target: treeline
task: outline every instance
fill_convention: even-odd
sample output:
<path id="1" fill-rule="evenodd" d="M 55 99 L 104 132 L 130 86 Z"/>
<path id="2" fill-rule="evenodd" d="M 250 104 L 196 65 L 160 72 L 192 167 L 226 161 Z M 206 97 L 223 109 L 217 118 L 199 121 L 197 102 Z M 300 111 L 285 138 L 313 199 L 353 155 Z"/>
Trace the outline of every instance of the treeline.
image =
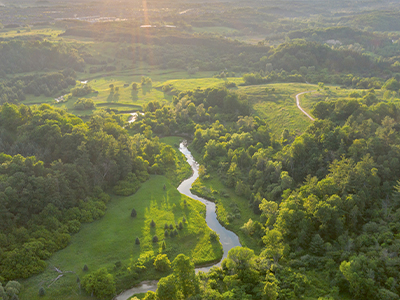
<path id="1" fill-rule="evenodd" d="M 33 95 L 38 96 L 43 95 L 47 97 L 53 96 L 57 96 L 67 91 L 68 87 L 76 85 L 76 73 L 71 69 L 66 69 L 61 72 L 56 72 L 44 74 L 39 74 L 19 76 L 11 79 L 0 82 L 0 103 L 3 104 L 7 102 L 10 103 L 16 103 L 20 101 L 24 101 L 26 99 L 26 95 Z"/>
<path id="2" fill-rule="evenodd" d="M 151 131 L 159 135 L 184 134 L 193 134 L 195 131 L 196 123 L 201 123 L 210 124 L 216 120 L 224 122 L 236 121 L 240 115 L 248 115 L 251 111 L 246 99 L 240 95 L 225 88 L 209 88 L 204 90 L 198 89 L 191 91 L 181 92 L 178 96 L 174 96 L 173 101 L 175 107 L 164 105 L 156 101 L 150 102 L 143 109 L 145 115 L 138 115 L 137 120 L 130 125 L 135 131 L 143 133 Z"/>
<path id="3" fill-rule="evenodd" d="M 306 39 L 309 41 L 324 43 L 329 40 L 336 40 L 343 44 L 353 44 L 358 43 L 370 50 L 375 50 L 392 44 L 392 41 L 388 38 L 381 35 L 376 34 L 369 32 L 349 27 L 340 26 L 338 27 L 330 27 L 322 29 L 310 29 L 294 31 L 288 33 L 287 36 L 291 39 Z"/>
<path id="4" fill-rule="evenodd" d="M 10 74 L 36 71 L 57 70 L 61 70 L 68 67 L 78 71 L 82 71 L 84 66 L 84 61 L 79 55 L 77 50 L 70 45 L 63 43 L 51 43 L 47 41 L 12 41 L 8 42 L 0 42 L 0 78 Z"/>
<path id="5" fill-rule="evenodd" d="M 317 72 L 314 67 L 300 67 L 300 73 L 295 70 L 289 73 L 283 70 L 281 71 L 276 71 L 266 72 L 262 71 L 253 73 L 243 74 L 243 81 L 242 85 L 257 85 L 282 82 L 307 82 L 316 84 L 320 82 L 331 84 L 340 85 L 344 88 L 365 89 L 379 89 L 384 88 L 384 81 L 382 78 L 374 77 L 361 77 L 350 74 L 332 74 L 324 70 Z"/>
<path id="6" fill-rule="evenodd" d="M 314 67 L 318 70 L 326 69 L 331 71 L 364 74 L 368 75 L 368 77 L 374 76 L 374 74 L 380 74 L 385 70 L 390 69 L 390 64 L 382 61 L 376 62 L 369 57 L 350 50 L 335 50 L 323 45 L 318 44 L 314 42 L 296 42 L 292 43 L 284 43 L 280 45 L 275 49 L 271 50 L 268 56 L 262 59 L 265 63 L 271 63 L 274 69 L 282 69 L 289 72 L 296 70 L 300 70 L 300 67 Z"/>
<path id="7" fill-rule="evenodd" d="M 174 166 L 174 150 L 155 139 L 141 135 L 130 137 L 122 127 L 122 119 L 112 113 L 101 112 L 95 115 L 86 123 L 77 117 L 46 105 L 35 108 L 5 104 L 0 109 L 0 126 L 1 130 L 0 159 L 0 277 L 9 280 L 28 277 L 43 270 L 46 266 L 45 260 L 54 252 L 67 246 L 70 239 L 70 235 L 79 231 L 81 223 L 90 222 L 101 217 L 105 211 L 109 196 L 102 191 L 116 186 L 117 194 L 130 194 L 136 191 L 141 182 L 147 179 L 149 173 L 161 174 L 166 170 Z"/>

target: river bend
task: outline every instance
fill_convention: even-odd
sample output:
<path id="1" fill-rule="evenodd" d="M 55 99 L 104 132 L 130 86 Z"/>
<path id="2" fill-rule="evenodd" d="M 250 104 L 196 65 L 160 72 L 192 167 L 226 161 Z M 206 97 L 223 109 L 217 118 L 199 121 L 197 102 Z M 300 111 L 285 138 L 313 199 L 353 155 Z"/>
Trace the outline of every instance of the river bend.
<path id="1" fill-rule="evenodd" d="M 199 166 L 186 146 L 184 142 L 182 142 L 179 147 L 180 152 L 184 154 L 193 171 L 192 176 L 181 183 L 177 189 L 182 194 L 206 204 L 206 222 L 210 229 L 214 231 L 219 235 L 220 241 L 223 247 L 223 256 L 221 261 L 206 267 L 195 268 L 196 272 L 201 271 L 206 272 L 215 266 L 220 266 L 222 260 L 227 257 L 229 250 L 237 246 L 241 246 L 238 236 L 233 232 L 228 230 L 221 225 L 217 219 L 216 208 L 215 203 L 195 195 L 191 193 L 190 189 L 195 180 L 199 177 L 198 170 Z M 125 291 L 113 299 L 118 300 L 126 300 L 133 296 L 134 294 L 143 293 L 156 290 L 158 281 L 147 281 L 141 283 L 137 286 Z"/>

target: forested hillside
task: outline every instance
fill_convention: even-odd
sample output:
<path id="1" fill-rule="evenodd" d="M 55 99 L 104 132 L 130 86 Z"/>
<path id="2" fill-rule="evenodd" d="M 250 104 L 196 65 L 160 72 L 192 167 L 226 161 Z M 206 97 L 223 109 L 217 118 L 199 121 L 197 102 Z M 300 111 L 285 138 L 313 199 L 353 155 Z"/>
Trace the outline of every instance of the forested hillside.
<path id="1" fill-rule="evenodd" d="M 122 194 L 133 194 L 139 187 L 141 182 L 145 181 L 151 173 L 162 173 L 174 162 L 173 149 L 160 143 L 157 139 L 149 139 L 142 135 L 130 137 L 121 126 L 123 122 L 119 116 L 105 112 L 95 115 L 86 123 L 77 117 L 46 105 L 35 108 L 5 104 L 1 109 L 0 117 L 1 139 L 1 195 L 0 206 L 1 210 L 0 259 L 0 276 L 8 280 L 28 277 L 45 269 L 46 261 L 54 252 L 68 246 L 70 235 L 79 231 L 82 223 L 92 222 L 104 215 L 109 197 L 104 191 L 116 186 L 115 192 Z"/>

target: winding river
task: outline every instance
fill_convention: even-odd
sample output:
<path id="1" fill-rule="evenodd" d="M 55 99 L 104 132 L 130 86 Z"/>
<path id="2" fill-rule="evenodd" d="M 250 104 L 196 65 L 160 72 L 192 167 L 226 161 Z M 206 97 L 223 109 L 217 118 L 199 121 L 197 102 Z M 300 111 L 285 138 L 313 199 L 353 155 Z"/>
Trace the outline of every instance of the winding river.
<path id="1" fill-rule="evenodd" d="M 206 204 L 206 222 L 209 227 L 219 235 L 220 241 L 223 247 L 223 251 L 224 253 L 221 261 L 215 264 L 205 267 L 196 268 L 196 272 L 200 271 L 207 272 L 211 267 L 220 266 L 222 260 L 226 258 L 229 250 L 237 246 L 241 246 L 237 235 L 223 227 L 217 220 L 216 207 L 215 203 L 202 198 L 191 193 L 190 189 L 195 180 L 199 177 L 198 170 L 199 165 L 195 160 L 186 146 L 183 141 L 180 145 L 179 149 L 185 156 L 193 171 L 193 173 L 191 177 L 185 180 L 179 185 L 178 190 L 180 193 Z M 158 281 L 146 281 L 133 288 L 125 291 L 113 299 L 118 300 L 126 300 L 133 296 L 134 294 L 143 293 L 156 290 Z"/>

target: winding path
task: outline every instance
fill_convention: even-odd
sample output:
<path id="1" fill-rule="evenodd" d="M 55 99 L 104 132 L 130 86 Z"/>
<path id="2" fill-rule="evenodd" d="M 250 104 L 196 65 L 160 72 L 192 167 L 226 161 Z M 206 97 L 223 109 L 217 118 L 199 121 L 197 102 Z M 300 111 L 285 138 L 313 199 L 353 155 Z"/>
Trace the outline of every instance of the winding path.
<path id="1" fill-rule="evenodd" d="M 316 92 L 314 91 L 304 91 L 306 92 L 302 92 L 296 95 L 296 102 L 297 106 L 300 110 L 301 111 L 312 121 L 315 121 L 315 119 L 308 114 L 300 105 L 300 96 L 304 94 L 309 93 Z"/>
<path id="2" fill-rule="evenodd" d="M 206 222 L 209 227 L 219 235 L 223 250 L 223 258 L 218 262 L 205 267 L 196 268 L 196 273 L 199 271 L 208 272 L 213 266 L 220 266 L 222 260 L 226 258 L 229 250 L 237 246 L 241 246 L 238 236 L 233 232 L 228 230 L 221 225 L 217 219 L 216 209 L 216 205 L 212 202 L 192 194 L 190 190 L 193 183 L 199 177 L 198 170 L 199 166 L 184 143 L 181 143 L 179 149 L 185 156 L 193 171 L 192 176 L 181 183 L 177 189 L 182 194 L 206 204 Z M 114 300 L 127 300 L 135 294 L 141 293 L 145 293 L 148 291 L 156 291 L 158 281 L 145 281 L 136 286 L 123 292 L 115 297 Z"/>

